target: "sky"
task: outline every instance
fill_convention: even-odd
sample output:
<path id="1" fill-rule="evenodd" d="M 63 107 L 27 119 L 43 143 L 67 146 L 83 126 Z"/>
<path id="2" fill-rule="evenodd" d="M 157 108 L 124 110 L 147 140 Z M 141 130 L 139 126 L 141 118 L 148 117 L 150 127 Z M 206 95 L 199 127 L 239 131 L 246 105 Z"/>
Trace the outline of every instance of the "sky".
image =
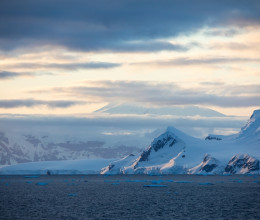
<path id="1" fill-rule="evenodd" d="M 215 110 L 227 115 L 244 116 L 249 117 L 254 109 L 260 109 L 260 0 L 219 0 L 163 1 L 149 0 L 98 0 L 94 1 L 76 0 L 23 0 L 1 0 L 0 5 L 0 115 L 58 115 L 75 116 L 90 115 L 96 110 L 110 103 L 140 103 L 145 106 L 185 106 L 192 105 Z"/>

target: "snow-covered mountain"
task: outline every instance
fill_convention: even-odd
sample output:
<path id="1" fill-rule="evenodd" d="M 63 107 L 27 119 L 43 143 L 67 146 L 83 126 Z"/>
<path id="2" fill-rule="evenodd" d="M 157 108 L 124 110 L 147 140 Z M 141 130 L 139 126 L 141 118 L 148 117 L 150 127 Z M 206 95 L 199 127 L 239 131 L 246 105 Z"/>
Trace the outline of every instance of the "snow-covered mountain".
<path id="1" fill-rule="evenodd" d="M 194 116 L 213 117 L 224 117 L 225 115 L 213 110 L 208 108 L 204 108 L 196 106 L 181 106 L 167 107 L 159 106 L 161 107 L 150 106 L 146 106 L 136 103 L 124 103 L 118 104 L 113 103 L 115 104 L 109 104 L 105 106 L 100 109 L 96 110 L 97 113 L 119 114 L 129 114 L 144 115 L 148 114 L 155 115 L 166 115 L 187 116 Z"/>
<path id="2" fill-rule="evenodd" d="M 176 173 L 180 174 L 184 173 L 195 174 L 217 174 L 238 173 L 242 174 L 247 173 L 259 173 L 260 143 L 260 137 L 259 133 L 260 127 L 260 110 L 256 110 L 247 123 L 238 134 L 227 136 L 210 135 L 204 140 L 196 139 L 180 131 L 173 127 L 169 127 L 165 132 L 155 139 L 147 149 L 141 153 L 135 156 L 130 156 L 114 162 L 103 168 L 101 172 L 102 174 L 109 173 L 132 174 L 161 174 Z"/>
<path id="3" fill-rule="evenodd" d="M 105 141 L 108 141 L 103 139 L 99 140 L 89 140 L 88 137 L 82 138 L 77 137 L 73 137 L 53 135 L 41 135 L 40 133 L 37 135 L 18 133 L 13 132 L 9 133 L 0 132 L 0 165 L 9 165 L 19 163 L 38 161 L 72 160 L 79 159 L 91 159 L 102 158 L 106 159 L 115 158 L 119 158 L 129 154 L 133 152 L 139 152 L 141 148 L 131 145 L 124 145 L 121 143 L 109 143 Z"/>
<path id="4" fill-rule="evenodd" d="M 208 154 L 207 153 L 204 157 L 203 161 L 201 163 L 194 167 L 189 169 L 188 172 L 188 174 L 209 174 L 207 173 L 221 174 L 223 171 L 223 166 L 221 166 L 220 162 L 215 158 Z"/>
<path id="5" fill-rule="evenodd" d="M 151 150 L 144 151 L 149 155 L 149 160 L 144 160 L 145 154 L 141 157 L 140 161 L 136 161 L 136 165 L 134 169 L 131 166 L 133 158 L 137 159 L 142 155 L 138 153 L 163 131 L 162 127 L 156 130 L 150 124 L 150 130 L 146 127 L 142 127 L 138 129 L 132 125 L 137 123 L 135 121 L 128 124 L 133 127 L 129 129 L 111 127 L 110 124 L 96 126 L 96 122 L 99 123 L 98 118 L 94 123 L 88 119 L 82 124 L 80 119 L 72 119 L 77 121 L 73 124 L 69 119 L 55 121 L 51 124 L 52 119 L 46 120 L 46 123 L 42 123 L 42 119 L 33 120 L 27 119 L 14 120 L 10 119 L 7 124 L 6 120 L 1 119 L 0 134 L 0 165 L 6 165 L 29 162 L 44 161 L 65 160 L 122 158 L 130 154 L 137 155 L 129 157 L 127 164 L 114 167 L 113 172 L 117 174 L 116 167 L 130 167 L 121 172 L 131 173 L 136 172 L 141 172 L 156 160 L 156 155 L 160 155 L 160 170 L 166 173 L 178 169 L 185 173 L 189 169 L 196 166 L 202 162 L 204 157 L 207 153 L 220 160 L 229 161 L 235 154 L 248 154 L 259 158 L 259 111 L 255 111 L 248 123 L 242 129 L 240 133 L 229 136 L 211 135 L 204 142 L 200 139 L 194 138 L 172 127 L 167 130 L 169 138 L 176 141 L 173 145 L 166 139 L 165 144 L 167 147 L 163 147 L 158 150 L 154 141 Z M 152 166 L 151 170 L 159 170 Z M 167 152 L 166 148 L 169 148 L 170 155 Z M 245 145 L 250 146 L 245 149 Z M 110 119 L 116 122 L 118 120 Z M 122 163 L 127 162 L 124 159 Z"/>

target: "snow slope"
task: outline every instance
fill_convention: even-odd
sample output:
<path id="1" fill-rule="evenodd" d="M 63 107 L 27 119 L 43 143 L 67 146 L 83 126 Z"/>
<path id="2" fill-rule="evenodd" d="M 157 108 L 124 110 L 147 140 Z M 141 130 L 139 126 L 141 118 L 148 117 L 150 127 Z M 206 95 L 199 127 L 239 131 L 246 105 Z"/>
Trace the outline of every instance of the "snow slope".
<path id="1" fill-rule="evenodd" d="M 255 110 L 250 118 L 246 124 L 246 125 L 241 128 L 241 130 L 237 136 L 236 139 L 240 142 L 260 143 L 260 108 L 259 110 Z"/>

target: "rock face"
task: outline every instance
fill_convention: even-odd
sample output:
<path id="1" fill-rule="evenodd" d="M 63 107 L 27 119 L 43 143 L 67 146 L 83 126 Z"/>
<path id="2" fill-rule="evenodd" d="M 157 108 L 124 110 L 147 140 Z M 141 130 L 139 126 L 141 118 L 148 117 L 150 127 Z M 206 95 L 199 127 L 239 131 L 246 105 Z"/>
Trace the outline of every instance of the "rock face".
<path id="1" fill-rule="evenodd" d="M 229 161 L 228 165 L 225 168 L 225 173 L 234 174 L 241 174 L 254 173 L 258 173 L 259 171 L 259 160 L 251 156 L 247 155 L 236 155 Z"/>
<path id="2" fill-rule="evenodd" d="M 222 138 L 210 135 L 209 135 L 204 139 L 207 140 L 222 140 Z"/>
<path id="3" fill-rule="evenodd" d="M 198 165 L 193 168 L 192 168 L 188 170 L 188 174 L 220 174 L 221 172 L 220 162 L 215 158 L 211 156 L 208 154 L 207 153 L 204 157 L 203 161 Z"/>
<path id="4" fill-rule="evenodd" d="M 178 143 L 183 142 L 179 139 L 168 129 L 166 132 L 157 138 L 152 142 L 150 147 L 142 153 L 138 161 L 140 164 L 140 162 L 149 161 L 151 153 L 153 153 L 158 152 L 158 151 L 163 149 L 164 148 L 171 148 Z"/>

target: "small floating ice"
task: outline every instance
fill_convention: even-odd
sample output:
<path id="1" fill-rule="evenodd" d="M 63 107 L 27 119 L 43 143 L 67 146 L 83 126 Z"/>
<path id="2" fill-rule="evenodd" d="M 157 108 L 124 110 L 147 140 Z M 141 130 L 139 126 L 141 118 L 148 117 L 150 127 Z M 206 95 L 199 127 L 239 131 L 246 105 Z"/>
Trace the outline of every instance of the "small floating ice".
<path id="1" fill-rule="evenodd" d="M 39 178 L 39 176 L 24 176 L 24 178 Z"/>
<path id="2" fill-rule="evenodd" d="M 199 183 L 199 185 L 215 185 L 213 183 L 209 182 L 202 182 L 204 183 Z"/>
<path id="3" fill-rule="evenodd" d="M 48 183 L 46 182 L 37 182 L 36 185 L 43 186 L 48 185 Z"/>
<path id="4" fill-rule="evenodd" d="M 163 182 L 162 180 L 154 180 L 150 182 L 154 184 L 159 184 Z"/>
<path id="5" fill-rule="evenodd" d="M 74 197 L 78 195 L 76 194 L 71 193 L 67 195 L 70 197 Z"/>
<path id="6" fill-rule="evenodd" d="M 175 181 L 175 183 L 192 183 L 192 181 Z"/>
<path id="7" fill-rule="evenodd" d="M 167 185 L 145 185 L 142 187 L 167 187 Z"/>

